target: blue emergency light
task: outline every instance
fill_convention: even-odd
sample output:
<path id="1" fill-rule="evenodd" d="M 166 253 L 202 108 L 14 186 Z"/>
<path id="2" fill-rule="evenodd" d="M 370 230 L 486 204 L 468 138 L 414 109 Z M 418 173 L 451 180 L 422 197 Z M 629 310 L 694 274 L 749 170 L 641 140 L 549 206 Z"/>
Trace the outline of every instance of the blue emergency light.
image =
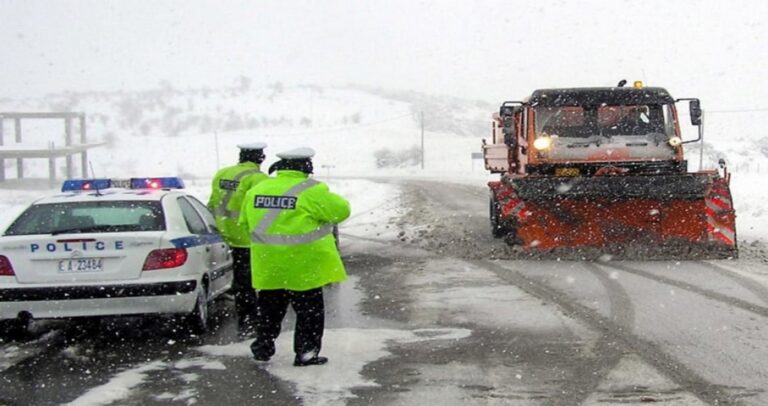
<path id="1" fill-rule="evenodd" d="M 110 178 L 92 179 L 75 179 L 65 180 L 62 186 L 62 192 L 81 191 L 100 190 L 112 188 L 149 189 L 183 189 L 184 185 L 183 180 L 178 177 L 156 177 L 152 178 L 108 179 Z"/>
<path id="2" fill-rule="evenodd" d="M 69 180 L 65 180 L 62 186 L 61 192 L 74 191 L 78 191 L 99 190 L 106 189 L 111 187 L 111 179 L 71 179 Z"/>

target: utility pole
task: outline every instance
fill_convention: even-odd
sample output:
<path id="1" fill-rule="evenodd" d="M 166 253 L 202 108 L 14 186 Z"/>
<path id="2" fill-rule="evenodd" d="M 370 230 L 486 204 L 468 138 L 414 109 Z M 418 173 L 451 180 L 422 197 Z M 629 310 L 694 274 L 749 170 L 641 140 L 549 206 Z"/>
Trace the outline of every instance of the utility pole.
<path id="1" fill-rule="evenodd" d="M 421 124 L 421 168 L 423 171 L 424 167 L 424 153 L 425 155 L 424 148 L 424 115 L 423 111 L 420 112 Z"/>

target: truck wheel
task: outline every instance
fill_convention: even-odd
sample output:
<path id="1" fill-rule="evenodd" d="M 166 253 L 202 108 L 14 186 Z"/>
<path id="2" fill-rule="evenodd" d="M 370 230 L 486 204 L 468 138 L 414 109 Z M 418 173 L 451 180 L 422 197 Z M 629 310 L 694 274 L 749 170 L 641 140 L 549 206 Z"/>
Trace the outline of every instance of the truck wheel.
<path id="1" fill-rule="evenodd" d="M 490 200 L 490 218 L 491 232 L 494 238 L 500 238 L 504 237 L 507 233 L 505 229 L 501 223 L 499 203 L 493 196 Z"/>
<path id="2" fill-rule="evenodd" d="M 490 204 L 490 217 L 491 231 L 494 238 L 505 238 L 508 243 L 516 240 L 516 229 L 502 220 L 499 202 L 493 197 L 491 197 Z"/>

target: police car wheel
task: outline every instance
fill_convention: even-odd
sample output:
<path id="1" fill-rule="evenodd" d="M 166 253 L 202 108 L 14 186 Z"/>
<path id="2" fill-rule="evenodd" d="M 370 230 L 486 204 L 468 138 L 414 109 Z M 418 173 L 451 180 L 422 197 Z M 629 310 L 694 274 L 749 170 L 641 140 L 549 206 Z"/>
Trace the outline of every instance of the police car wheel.
<path id="1" fill-rule="evenodd" d="M 197 334 L 205 333 L 208 329 L 209 325 L 209 311 L 206 288 L 202 285 L 198 292 L 198 293 L 194 309 L 187 317 L 187 324 L 191 332 Z"/>

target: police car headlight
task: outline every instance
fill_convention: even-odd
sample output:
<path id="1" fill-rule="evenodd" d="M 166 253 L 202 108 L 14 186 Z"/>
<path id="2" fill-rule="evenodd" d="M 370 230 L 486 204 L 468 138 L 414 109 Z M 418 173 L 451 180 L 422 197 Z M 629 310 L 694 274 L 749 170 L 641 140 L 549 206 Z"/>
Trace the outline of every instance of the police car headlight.
<path id="1" fill-rule="evenodd" d="M 677 136 L 674 136 L 670 138 L 668 142 L 669 144 L 670 145 L 674 147 L 678 146 L 682 144 L 682 140 L 681 138 Z"/>
<path id="2" fill-rule="evenodd" d="M 541 151 L 545 150 L 550 148 L 552 144 L 552 140 L 551 137 L 545 136 L 544 137 L 540 137 L 534 140 L 534 141 L 533 145 L 536 150 Z"/>

